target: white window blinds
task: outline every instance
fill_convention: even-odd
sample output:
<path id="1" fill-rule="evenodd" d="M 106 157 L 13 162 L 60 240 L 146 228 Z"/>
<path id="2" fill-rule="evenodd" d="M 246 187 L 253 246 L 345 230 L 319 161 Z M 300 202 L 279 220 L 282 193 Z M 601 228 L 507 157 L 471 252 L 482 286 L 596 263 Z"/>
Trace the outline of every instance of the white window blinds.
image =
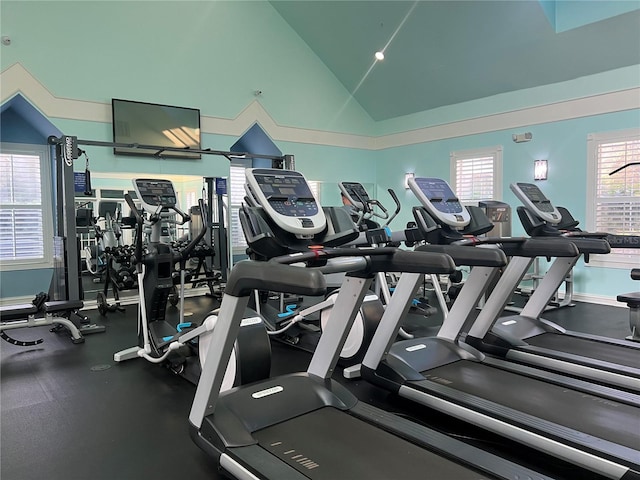
<path id="1" fill-rule="evenodd" d="M 636 135 L 628 138 L 612 140 L 593 138 L 590 150 L 593 152 L 592 183 L 595 199 L 590 214 L 590 226 L 595 230 L 617 235 L 640 236 L 640 166 L 631 166 L 613 175 L 609 175 L 612 171 L 629 163 L 640 161 L 640 137 Z M 619 266 L 623 268 L 637 266 L 640 260 L 640 249 L 628 249 L 614 249 L 611 254 L 597 258 L 608 266 Z"/>
<path id="2" fill-rule="evenodd" d="M 244 184 L 245 186 L 245 171 L 246 165 L 232 164 L 230 167 L 230 182 L 229 197 L 231 205 L 231 226 L 230 230 L 232 249 L 235 251 L 245 249 L 247 245 L 239 220 L 238 213 L 240 207 L 244 201 L 245 193 Z"/>
<path id="3" fill-rule="evenodd" d="M 482 157 L 484 158 L 464 159 L 457 160 L 456 169 L 456 189 L 458 198 L 463 202 L 470 201 L 492 199 L 494 190 L 493 175 L 493 157 Z"/>
<path id="4" fill-rule="evenodd" d="M 497 200 L 501 198 L 500 184 L 501 186 L 501 147 L 497 147 L 485 150 L 451 152 L 451 170 L 452 188 L 462 203 L 475 203 L 480 200 Z"/>
<path id="5" fill-rule="evenodd" d="M 42 160 L 39 154 L 26 154 L 3 151 L 0 156 L 0 261 L 4 265 L 44 262 L 49 250 L 45 244 L 45 231 L 43 217 L 43 201 Z M 46 238 L 47 243 L 52 241 L 50 231 Z"/>

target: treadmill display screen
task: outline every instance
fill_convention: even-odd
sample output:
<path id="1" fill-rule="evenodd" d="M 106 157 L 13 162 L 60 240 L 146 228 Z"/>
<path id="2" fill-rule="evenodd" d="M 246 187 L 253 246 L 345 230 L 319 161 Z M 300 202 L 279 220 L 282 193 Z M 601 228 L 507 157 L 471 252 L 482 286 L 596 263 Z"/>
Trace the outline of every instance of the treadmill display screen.
<path id="1" fill-rule="evenodd" d="M 177 201 L 175 191 L 171 182 L 167 180 L 152 180 L 136 179 L 136 186 L 141 200 L 145 203 L 154 207 L 162 206 L 163 207 L 176 207 Z"/>
<path id="2" fill-rule="evenodd" d="M 294 217 L 308 217 L 318 214 L 318 205 L 308 185 L 302 176 L 298 177 L 295 176 L 263 175 L 256 174 L 255 178 L 259 185 L 262 192 L 271 206 L 273 207 L 276 212 L 282 215 Z"/>
<path id="3" fill-rule="evenodd" d="M 444 180 L 435 178 L 421 178 L 423 177 L 415 179 L 416 184 L 422 192 L 436 209 L 443 213 L 461 213 L 463 208 L 458 199 L 449 186 Z"/>
<path id="4" fill-rule="evenodd" d="M 553 212 L 554 208 L 552 204 L 537 186 L 532 184 L 524 183 L 517 183 L 517 185 L 522 192 L 533 204 L 538 209 L 543 212 Z"/>

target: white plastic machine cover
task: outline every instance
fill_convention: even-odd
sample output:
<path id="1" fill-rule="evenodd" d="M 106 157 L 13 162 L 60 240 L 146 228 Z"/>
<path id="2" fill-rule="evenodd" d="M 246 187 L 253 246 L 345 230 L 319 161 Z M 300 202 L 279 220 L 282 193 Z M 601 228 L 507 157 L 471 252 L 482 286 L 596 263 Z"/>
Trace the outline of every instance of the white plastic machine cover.
<path id="1" fill-rule="evenodd" d="M 313 195 L 306 179 L 301 173 L 295 171 L 275 169 L 252 168 L 246 170 L 246 190 L 252 201 L 261 206 L 279 227 L 301 238 L 310 237 L 324 230 L 326 226 L 326 219 L 323 211 Z"/>
<path id="2" fill-rule="evenodd" d="M 468 225 L 471 219 L 467 209 L 461 204 L 456 196 L 447 182 L 442 179 L 425 177 L 408 178 L 408 183 L 411 190 L 416 196 L 427 210 L 432 215 L 445 224 L 455 228 L 462 228 Z"/>

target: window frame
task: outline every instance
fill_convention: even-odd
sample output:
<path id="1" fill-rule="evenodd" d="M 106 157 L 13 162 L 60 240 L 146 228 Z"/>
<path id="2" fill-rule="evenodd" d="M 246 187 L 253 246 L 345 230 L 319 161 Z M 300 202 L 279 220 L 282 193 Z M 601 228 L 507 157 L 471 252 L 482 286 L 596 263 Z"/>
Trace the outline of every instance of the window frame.
<path id="1" fill-rule="evenodd" d="M 24 144 L 2 142 L 0 145 L 0 153 L 12 155 L 32 155 L 39 156 L 40 160 L 40 170 L 41 202 L 39 206 L 27 207 L 40 210 L 42 214 L 43 248 L 43 257 L 35 259 L 20 259 L 4 260 L 0 259 L 0 268 L 4 271 L 30 270 L 48 268 L 53 268 L 54 264 L 53 257 L 53 235 L 54 231 L 53 224 L 54 214 L 52 208 L 53 203 L 52 188 L 52 169 L 50 151 L 46 145 Z"/>
<path id="2" fill-rule="evenodd" d="M 463 150 L 450 151 L 450 183 L 453 191 L 458 195 L 457 180 L 458 161 L 463 160 L 471 160 L 489 157 L 493 157 L 493 191 L 492 198 L 486 198 L 474 200 L 460 199 L 462 204 L 472 205 L 476 205 L 479 200 L 494 200 L 501 201 L 503 197 L 502 183 L 503 167 L 503 148 L 501 144 L 494 146 Z"/>
<path id="3" fill-rule="evenodd" d="M 585 223 L 587 231 L 598 231 L 597 225 L 596 210 L 597 196 L 598 148 L 601 144 L 621 142 L 640 141 L 640 128 L 635 128 L 616 131 L 592 133 L 587 136 L 587 168 L 586 203 L 586 219 Z M 612 252 L 606 255 L 592 255 L 587 266 L 629 270 L 638 266 L 637 260 L 640 249 L 622 249 L 618 251 L 612 248 Z M 640 197 L 632 203 L 640 205 Z"/>
<path id="4" fill-rule="evenodd" d="M 228 190 L 229 220 L 229 241 L 233 255 L 244 254 L 247 247 L 246 240 L 242 231 L 238 214 L 239 209 L 244 202 L 245 194 L 238 200 L 234 194 L 235 190 L 232 175 L 232 170 L 242 170 L 242 178 L 245 178 L 244 170 L 251 167 L 251 159 L 233 159 L 230 165 Z M 243 190 L 245 182 L 243 180 Z M 233 232 L 239 232 L 237 235 Z"/>

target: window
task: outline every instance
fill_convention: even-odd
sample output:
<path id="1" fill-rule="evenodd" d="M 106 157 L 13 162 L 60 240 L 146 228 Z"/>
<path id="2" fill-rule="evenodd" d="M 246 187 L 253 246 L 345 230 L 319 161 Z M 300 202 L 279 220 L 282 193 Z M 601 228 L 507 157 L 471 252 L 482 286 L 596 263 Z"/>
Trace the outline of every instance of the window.
<path id="1" fill-rule="evenodd" d="M 234 253 L 243 253 L 247 246 L 246 240 L 239 220 L 238 213 L 240 206 L 244 203 L 244 198 L 246 194 L 244 187 L 245 183 L 245 168 L 250 168 L 251 160 L 239 161 L 234 159 L 230 167 L 230 182 L 229 196 L 231 203 L 231 238 L 232 248 Z M 311 190 L 316 199 L 320 202 L 320 183 L 316 181 L 308 181 Z"/>
<path id="2" fill-rule="evenodd" d="M 502 182 L 502 146 L 483 149 L 451 152 L 450 156 L 451 174 L 451 185 L 453 190 L 462 203 L 475 204 L 481 200 L 500 200 L 502 196 L 501 186 Z"/>
<path id="3" fill-rule="evenodd" d="M 231 226 L 230 231 L 232 249 L 234 253 L 243 253 L 247 246 L 243 231 L 239 219 L 238 212 L 241 206 L 244 202 L 244 198 L 246 194 L 244 189 L 245 181 L 245 168 L 250 167 L 250 160 L 243 163 L 238 162 L 234 159 L 230 167 L 230 184 L 229 195 L 231 206 Z"/>
<path id="4" fill-rule="evenodd" d="M 640 161 L 640 129 L 628 130 L 628 131 L 589 135 L 588 140 L 587 230 L 592 231 L 601 231 L 616 235 L 640 236 L 640 166 L 631 166 L 613 175 L 608 174 L 628 163 Z M 594 256 L 590 264 L 618 268 L 628 268 L 637 267 L 640 256 L 640 248 L 613 249 L 610 255 Z"/>
<path id="5" fill-rule="evenodd" d="M 45 147 L 13 144 L 2 144 L 0 152 L 0 262 L 4 270 L 52 267 L 52 242 L 53 232 L 52 213 L 50 209 L 51 200 L 50 187 L 51 177 L 48 152 Z"/>
<path id="6" fill-rule="evenodd" d="M 187 209 L 191 207 L 192 206 L 197 206 L 198 204 L 198 200 L 195 191 L 188 191 L 186 194 L 186 203 L 184 208 Z"/>

